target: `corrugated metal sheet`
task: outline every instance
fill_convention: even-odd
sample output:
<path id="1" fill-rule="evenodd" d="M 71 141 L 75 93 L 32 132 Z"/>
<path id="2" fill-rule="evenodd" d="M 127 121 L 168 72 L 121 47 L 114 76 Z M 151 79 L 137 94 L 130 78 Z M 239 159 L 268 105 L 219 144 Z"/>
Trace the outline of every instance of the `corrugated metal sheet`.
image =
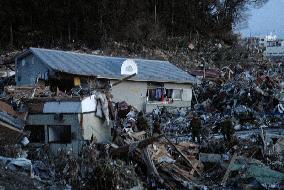
<path id="1" fill-rule="evenodd" d="M 44 63 L 54 70 L 72 74 L 90 76 L 96 76 L 102 78 L 119 79 L 123 77 L 120 70 L 122 64 L 127 58 L 110 57 L 85 54 L 63 51 L 45 49 L 37 48 L 30 48 L 29 51 Z M 138 74 L 131 80 L 148 81 L 166 82 L 189 83 L 196 83 L 197 79 L 191 75 L 175 66 L 167 61 L 150 60 L 140 59 L 134 59 L 138 67 Z"/>

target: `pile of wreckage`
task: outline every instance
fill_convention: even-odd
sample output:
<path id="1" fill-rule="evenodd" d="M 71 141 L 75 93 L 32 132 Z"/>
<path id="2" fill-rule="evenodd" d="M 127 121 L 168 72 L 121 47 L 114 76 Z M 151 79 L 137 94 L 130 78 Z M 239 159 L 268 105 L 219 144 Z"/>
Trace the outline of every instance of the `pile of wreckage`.
<path id="1" fill-rule="evenodd" d="M 63 92 L 58 89 L 53 90 L 39 81 L 34 87 L 19 87 L 7 85 L 1 89 L 0 112 L 0 188 L 17 189 L 145 189 L 284 189 L 284 120 L 283 113 L 284 100 L 283 67 L 259 66 L 253 69 L 236 67 L 233 78 L 227 79 L 218 79 L 204 82 L 195 88 L 195 101 L 194 108 L 171 108 L 167 107 L 157 108 L 151 113 L 145 115 L 125 102 L 117 102 L 114 107 L 108 85 L 100 85 L 100 91 L 92 89 L 73 89 L 69 92 Z M 106 144 L 98 143 L 94 136 L 91 140 L 85 141 L 78 155 L 74 155 L 71 151 L 58 150 L 58 154 L 54 155 L 49 150 L 48 145 L 36 147 L 29 147 L 29 131 L 25 131 L 25 122 L 31 108 L 43 109 L 32 105 L 40 98 L 80 98 L 89 94 L 94 95 L 100 106 L 97 115 L 105 118 L 107 122 L 113 121 L 112 140 Z M 191 112 L 195 112 L 202 121 L 202 143 L 195 143 L 191 134 Z M 233 138 L 227 141 L 221 135 L 219 123 L 229 118 L 233 122 L 235 131 Z M 13 177 L 18 182 L 10 181 Z"/>

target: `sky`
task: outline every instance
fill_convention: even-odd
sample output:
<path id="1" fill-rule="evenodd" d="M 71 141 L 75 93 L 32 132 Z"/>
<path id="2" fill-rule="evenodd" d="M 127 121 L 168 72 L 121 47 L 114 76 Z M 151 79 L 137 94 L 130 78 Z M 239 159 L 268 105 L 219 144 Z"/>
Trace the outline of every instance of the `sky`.
<path id="1" fill-rule="evenodd" d="M 267 35 L 271 33 L 275 34 L 280 38 L 284 38 L 284 0 L 269 0 L 264 6 L 258 9 L 253 9 L 249 11 L 250 16 L 248 17 L 248 21 L 247 28 L 241 29 L 237 29 L 245 36 L 263 36 Z"/>

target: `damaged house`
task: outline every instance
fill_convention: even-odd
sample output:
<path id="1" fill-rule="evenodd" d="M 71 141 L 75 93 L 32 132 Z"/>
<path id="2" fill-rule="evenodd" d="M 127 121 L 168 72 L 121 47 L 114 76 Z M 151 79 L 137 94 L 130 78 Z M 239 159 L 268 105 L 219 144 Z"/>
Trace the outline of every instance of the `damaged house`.
<path id="1" fill-rule="evenodd" d="M 111 124 L 108 113 L 105 113 L 104 108 L 108 102 L 119 102 L 124 101 L 138 109 L 147 112 L 151 111 L 158 106 L 191 107 L 192 85 L 197 82 L 196 78 L 183 71 L 167 61 L 135 59 L 101 56 L 54 50 L 34 48 L 30 48 L 22 54 L 16 57 L 16 85 L 19 87 L 33 87 L 39 84 L 45 87 L 49 87 L 51 92 L 57 92 L 56 96 L 44 97 L 39 97 L 26 100 L 29 106 L 29 114 L 26 129 L 31 131 L 30 141 L 40 143 L 49 143 L 51 148 L 55 150 L 68 147 L 74 151 L 78 152 L 84 140 L 90 140 L 93 136 L 101 143 L 109 142 L 111 138 Z M 117 83 L 126 76 L 136 73 L 132 77 L 118 85 Z M 98 98 L 103 100 L 100 106 L 96 101 Z"/>

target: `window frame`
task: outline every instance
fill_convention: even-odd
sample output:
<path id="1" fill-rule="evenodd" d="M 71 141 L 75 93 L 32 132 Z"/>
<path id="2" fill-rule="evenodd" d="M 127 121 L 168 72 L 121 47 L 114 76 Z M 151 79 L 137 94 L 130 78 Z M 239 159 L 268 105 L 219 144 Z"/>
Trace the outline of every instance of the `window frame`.
<path id="1" fill-rule="evenodd" d="M 71 125 L 47 125 L 47 142 L 50 144 L 71 144 L 72 142 L 72 130 Z M 62 139 L 54 141 L 55 140 L 51 141 L 50 138 L 50 128 L 53 127 L 66 127 L 70 128 L 65 130 L 67 131 L 64 131 L 70 133 L 68 139 L 69 140 L 63 141 Z M 58 134 L 58 135 L 60 139 L 60 135 L 62 134 Z"/>

